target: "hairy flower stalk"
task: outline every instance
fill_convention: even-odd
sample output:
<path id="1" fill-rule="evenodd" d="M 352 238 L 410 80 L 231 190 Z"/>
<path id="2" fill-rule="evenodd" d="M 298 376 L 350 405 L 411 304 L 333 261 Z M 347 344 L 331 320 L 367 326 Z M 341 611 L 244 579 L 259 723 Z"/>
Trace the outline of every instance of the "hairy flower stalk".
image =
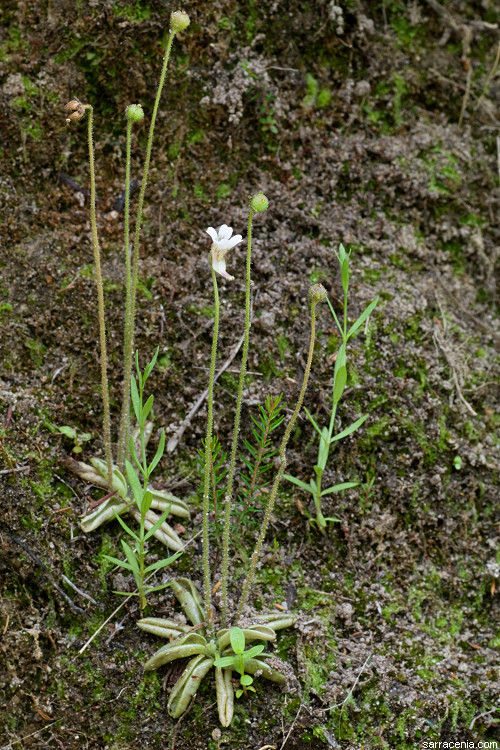
<path id="1" fill-rule="evenodd" d="M 131 314 L 132 274 L 130 252 L 130 179 L 131 157 L 131 135 L 133 123 L 143 119 L 144 113 L 140 105 L 130 105 L 126 111 L 127 126 L 126 137 L 126 165 L 124 219 L 124 238 L 126 273 L 126 294 L 124 340 L 124 364 L 127 359 L 127 342 L 133 339 L 133 322 Z M 130 404 L 129 389 L 129 381 L 123 380 L 122 406 L 117 449 L 117 463 L 119 467 L 123 468 L 125 464 L 125 454 L 128 441 Z"/>
<path id="2" fill-rule="evenodd" d="M 112 488 L 113 476 L 113 469 L 111 445 L 109 396 L 107 372 L 107 351 L 104 306 L 104 296 L 100 254 L 97 230 L 96 211 L 96 194 L 93 137 L 93 107 L 88 104 L 82 105 L 83 109 L 88 111 L 88 144 L 91 187 L 90 204 L 90 212 L 91 224 L 98 303 L 98 310 L 101 358 L 101 384 L 103 408 L 103 433 L 108 481 L 108 486 Z"/>
<path id="3" fill-rule="evenodd" d="M 264 518 L 261 529 L 251 560 L 250 567 L 239 602 L 234 624 L 237 624 L 246 604 L 260 553 L 265 537 L 275 502 L 279 485 L 283 476 L 286 466 L 286 450 L 289 439 L 303 403 L 311 368 L 314 349 L 315 337 L 316 307 L 318 303 L 326 298 L 326 292 L 320 283 L 310 288 L 311 312 L 311 330 L 308 356 L 302 386 L 294 412 L 282 440 L 279 452 L 280 464 L 267 504 Z"/>
<path id="4" fill-rule="evenodd" d="M 219 311 L 220 307 L 216 274 L 210 260 L 214 290 L 215 313 L 208 393 L 208 408 L 205 450 L 205 464 L 203 498 L 203 524 L 202 531 L 204 587 L 204 608 L 208 622 L 207 627 L 210 633 L 213 629 L 211 610 L 211 584 L 209 554 L 209 510 L 210 478 L 212 462 L 213 403 L 213 397 L 219 323 Z"/>
<path id="5" fill-rule="evenodd" d="M 268 200 L 262 192 L 253 197 L 250 203 L 247 236 L 246 294 L 245 303 L 245 317 L 244 340 L 241 367 L 239 376 L 234 428 L 227 482 L 224 500 L 224 515 L 221 592 L 222 600 L 222 627 L 226 627 L 227 619 L 227 592 L 229 561 L 230 522 L 231 517 L 233 488 L 238 440 L 241 418 L 241 409 L 249 346 L 250 322 L 251 259 L 252 237 L 252 225 L 254 213 L 266 211 L 268 204 Z"/>
<path id="6" fill-rule="evenodd" d="M 129 385 L 131 377 L 137 288 L 138 278 L 140 235 L 143 215 L 142 215 L 152 149 L 153 138 L 156 119 L 172 46 L 175 35 L 189 26 L 189 16 L 183 11 L 172 12 L 170 20 L 171 27 L 168 39 L 159 83 L 150 124 L 142 181 L 138 202 L 134 239 L 130 300 L 124 346 L 124 373 L 123 377 L 124 393 L 128 395 L 123 399 L 120 423 L 120 433 L 118 451 L 121 456 L 126 457 L 128 450 L 130 426 L 130 408 Z"/>

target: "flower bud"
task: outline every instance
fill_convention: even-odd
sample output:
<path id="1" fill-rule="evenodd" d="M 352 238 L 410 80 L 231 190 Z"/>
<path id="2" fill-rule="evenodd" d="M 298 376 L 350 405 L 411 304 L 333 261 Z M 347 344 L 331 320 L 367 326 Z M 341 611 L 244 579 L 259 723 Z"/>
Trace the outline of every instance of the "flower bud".
<path id="1" fill-rule="evenodd" d="M 257 212 L 263 212 L 267 210 L 269 202 L 267 198 L 263 192 L 259 192 L 251 199 L 250 204 L 251 209 Z"/>
<path id="2" fill-rule="evenodd" d="M 137 122 L 141 121 L 144 117 L 144 112 L 140 104 L 132 104 L 127 107 L 125 111 L 126 116 L 127 120 L 129 120 L 133 122 Z"/>
<path id="3" fill-rule="evenodd" d="M 184 30 L 188 27 L 190 23 L 190 19 L 188 15 L 185 11 L 176 11 L 171 13 L 170 22 L 171 31 L 176 33 L 180 32 Z"/>
<path id="4" fill-rule="evenodd" d="M 311 303 L 316 304 L 326 299 L 327 295 L 326 289 L 324 288 L 322 284 L 316 284 L 311 286 L 309 291 L 309 295 Z"/>

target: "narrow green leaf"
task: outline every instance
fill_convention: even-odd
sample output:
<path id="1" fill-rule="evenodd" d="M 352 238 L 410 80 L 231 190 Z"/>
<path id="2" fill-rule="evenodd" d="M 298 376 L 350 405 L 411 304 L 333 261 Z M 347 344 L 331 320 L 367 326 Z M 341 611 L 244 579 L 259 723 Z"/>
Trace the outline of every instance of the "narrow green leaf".
<path id="1" fill-rule="evenodd" d="M 126 459 L 126 471 L 128 480 L 131 487 L 134 498 L 139 509 L 139 512 L 141 509 L 142 502 L 143 496 L 143 489 L 140 483 L 136 473 L 131 463 Z"/>
<path id="2" fill-rule="evenodd" d="M 321 496 L 348 489 L 358 486 L 360 482 L 348 482 L 332 486 L 322 491 Z"/>
<path id="3" fill-rule="evenodd" d="M 331 303 L 329 298 L 327 296 L 327 302 L 329 306 L 330 310 L 339 330 L 342 337 L 343 337 L 343 329 L 340 323 L 333 307 Z"/>
<path id="4" fill-rule="evenodd" d="M 143 386 L 151 373 L 156 363 L 159 351 L 159 346 L 158 346 L 153 356 L 151 361 L 149 362 L 145 368 L 143 379 Z"/>
<path id="5" fill-rule="evenodd" d="M 345 388 L 346 383 L 347 379 L 347 371 L 345 366 L 341 366 L 336 375 L 335 379 L 333 395 L 333 400 L 334 404 L 337 404 L 341 397 Z"/>
<path id="6" fill-rule="evenodd" d="M 144 492 L 141 504 L 141 513 L 145 516 L 149 509 L 150 509 L 153 498 L 152 493 L 148 490 L 144 491 Z"/>
<path id="7" fill-rule="evenodd" d="M 309 485 L 302 481 L 288 474 L 283 474 L 283 478 L 289 481 L 307 491 L 311 492 L 311 489 Z"/>
<path id="8" fill-rule="evenodd" d="M 320 435 L 322 434 L 322 430 L 321 429 L 314 419 L 306 407 L 304 409 L 308 418 L 312 424 L 313 426 Z"/>
<path id="9" fill-rule="evenodd" d="M 139 538 L 137 534 L 130 528 L 116 511 L 115 512 L 115 517 L 122 527 L 135 541 L 139 541 Z"/>
<path id="10" fill-rule="evenodd" d="M 378 297 L 370 303 L 353 325 L 352 325 L 347 334 L 347 339 L 353 336 L 360 327 L 370 315 L 373 311 L 378 303 L 380 297 Z"/>
<path id="11" fill-rule="evenodd" d="M 152 473 L 163 456 L 165 444 L 165 436 L 164 429 L 162 429 L 159 444 L 155 456 L 150 464 L 148 468 L 148 473 L 150 474 Z"/>
<path id="12" fill-rule="evenodd" d="M 341 367 L 346 367 L 346 348 L 344 344 L 342 344 L 339 349 L 337 355 L 335 362 L 334 375 L 334 381 L 338 371 Z"/>
<path id="13" fill-rule="evenodd" d="M 347 255 L 342 261 L 341 266 L 341 280 L 343 289 L 345 294 L 347 294 L 349 283 L 349 263 Z"/>
<path id="14" fill-rule="evenodd" d="M 114 557 L 106 555 L 103 555 L 103 558 L 118 566 L 128 570 L 132 570 L 131 566 L 125 561 L 120 560 Z"/>
<path id="15" fill-rule="evenodd" d="M 151 394 L 142 409 L 140 422 L 138 419 L 140 425 L 145 425 L 148 416 L 152 408 L 154 401 L 154 396 Z"/>
<path id="16" fill-rule="evenodd" d="M 136 369 L 138 377 L 139 387 L 142 392 L 144 384 L 144 383 L 141 371 L 139 366 L 138 351 L 139 350 L 136 350 L 135 355 L 135 361 Z"/>
<path id="17" fill-rule="evenodd" d="M 131 397 L 134 411 L 137 421 L 141 420 L 140 419 L 140 415 L 141 409 L 140 398 L 138 390 L 136 381 L 134 377 L 135 376 L 131 376 L 131 381 L 130 385 L 131 391 Z"/>
<path id="18" fill-rule="evenodd" d="M 341 439 L 349 435 L 358 429 L 364 422 L 368 418 L 369 414 L 366 414 L 348 427 L 330 439 L 331 444 L 332 443 Z"/>
<path id="19" fill-rule="evenodd" d="M 328 458 L 330 448 L 330 444 L 328 436 L 328 431 L 326 427 L 323 429 L 320 441 L 318 453 L 318 465 L 324 472 Z"/>
<path id="20" fill-rule="evenodd" d="M 147 533 L 144 538 L 144 541 L 146 541 L 162 526 L 166 519 L 170 511 L 171 505 L 169 505 L 167 509 L 163 512 L 159 519 L 155 523 Z"/>
<path id="21" fill-rule="evenodd" d="M 162 590 L 170 586 L 172 582 L 170 580 L 169 582 L 153 587 L 148 587 L 148 593 L 151 593 Z"/>
<path id="22" fill-rule="evenodd" d="M 121 543 L 125 553 L 128 561 L 131 566 L 133 572 L 140 575 L 139 564 L 132 550 L 125 540 L 121 539 Z"/>
<path id="23" fill-rule="evenodd" d="M 150 565 L 145 569 L 145 573 L 160 569 L 169 565 L 175 561 L 183 553 L 179 551 L 173 555 L 168 558 L 158 561 Z"/>

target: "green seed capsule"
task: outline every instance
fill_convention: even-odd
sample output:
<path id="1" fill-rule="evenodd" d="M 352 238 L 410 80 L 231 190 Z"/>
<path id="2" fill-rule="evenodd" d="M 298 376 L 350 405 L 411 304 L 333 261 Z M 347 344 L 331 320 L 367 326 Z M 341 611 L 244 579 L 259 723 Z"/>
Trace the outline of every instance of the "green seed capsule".
<path id="1" fill-rule="evenodd" d="M 190 19 L 188 15 L 185 11 L 176 11 L 171 13 L 170 22 L 171 29 L 175 34 L 184 30 L 188 27 L 190 23 Z"/>
<path id="2" fill-rule="evenodd" d="M 259 192 L 251 199 L 250 203 L 250 207 L 256 212 L 263 212 L 267 210 L 269 203 L 268 199 L 263 192 Z"/>
<path id="3" fill-rule="evenodd" d="M 133 122 L 137 122 L 141 121 L 144 117 L 144 112 L 140 104 L 132 104 L 127 107 L 125 113 L 127 119 Z"/>

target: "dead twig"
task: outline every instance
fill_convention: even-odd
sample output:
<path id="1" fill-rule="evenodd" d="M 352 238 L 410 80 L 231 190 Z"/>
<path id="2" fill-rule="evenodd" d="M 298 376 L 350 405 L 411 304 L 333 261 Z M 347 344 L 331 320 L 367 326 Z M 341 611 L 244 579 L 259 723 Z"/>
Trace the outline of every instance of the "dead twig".
<path id="1" fill-rule="evenodd" d="M 169 440 L 167 444 L 167 452 L 172 453 L 177 446 L 184 432 L 199 409 L 202 405 L 208 395 L 208 387 L 198 398 L 183 421 L 181 423 L 178 429 L 175 433 Z M 214 384 L 218 379 L 228 368 L 234 359 L 239 350 L 243 344 L 244 340 L 244 334 L 243 334 L 226 361 L 215 375 L 214 378 Z"/>
<path id="2" fill-rule="evenodd" d="M 493 65 L 488 75 L 484 84 L 482 92 L 480 96 L 474 109 L 475 112 L 479 108 L 483 101 L 487 93 L 490 84 L 497 71 L 498 67 L 500 63 L 500 39 L 497 46 L 497 51 Z"/>
<path id="3" fill-rule="evenodd" d="M 442 18 L 450 29 L 461 39 L 462 47 L 462 56 L 461 61 L 466 75 L 465 90 L 462 102 L 458 123 L 460 127 L 463 121 L 471 93 L 473 67 L 471 59 L 471 44 L 474 31 L 494 31 L 498 30 L 498 25 L 478 20 L 466 21 L 462 18 L 458 19 L 436 0 L 426 0 L 427 4 Z M 482 94 L 475 108 L 476 110 L 483 97 Z M 486 86 L 492 78 L 488 77 Z"/>
<path id="4" fill-rule="evenodd" d="M 446 318 L 438 295 L 436 292 L 436 299 L 441 315 L 442 321 L 442 326 L 434 325 L 433 339 L 437 350 L 441 351 L 451 371 L 454 387 L 459 399 L 472 416 L 477 416 L 476 412 L 465 398 L 462 391 L 464 376 L 464 369 L 463 364 L 458 361 L 456 346 L 451 345 L 448 340 Z"/>
<path id="5" fill-rule="evenodd" d="M 5 474 L 12 473 L 21 472 L 29 470 L 30 466 L 29 465 L 25 465 L 23 466 L 19 466 L 13 467 L 8 469 L 0 470 L 0 474 Z"/>
<path id="6" fill-rule="evenodd" d="M 469 727 L 469 731 L 472 730 L 475 723 L 478 719 L 482 718 L 491 714 L 499 710 L 500 710 L 498 706 L 493 707 L 493 708 L 486 712 L 484 712 L 474 717 Z"/>
<path id="7" fill-rule="evenodd" d="M 296 716 L 295 716 L 288 732 L 279 750 L 283 750 L 284 747 L 287 742 L 296 723 L 303 708 L 304 708 L 304 704 L 301 703 L 297 712 Z"/>
<path id="8" fill-rule="evenodd" d="M 97 605 L 96 600 L 90 595 L 78 588 L 66 575 L 62 575 L 62 579 L 77 593 L 84 598 L 88 600 L 93 604 Z"/>
<path id="9" fill-rule="evenodd" d="M 86 611 L 76 605 L 61 587 L 56 582 L 51 572 L 44 562 L 22 541 L 7 531 L 8 537 L 17 544 L 42 568 L 50 582 L 58 592 L 65 600 L 73 611 L 89 619 L 91 618 Z"/>
<path id="10" fill-rule="evenodd" d="M 366 659 L 361 668 L 357 676 L 355 681 L 349 691 L 346 697 L 342 702 L 337 704 L 333 704 L 325 709 L 318 709 L 321 713 L 329 711 L 335 708 L 344 707 L 347 702 L 353 694 L 356 687 L 358 683 L 360 678 L 373 654 L 372 652 Z"/>

